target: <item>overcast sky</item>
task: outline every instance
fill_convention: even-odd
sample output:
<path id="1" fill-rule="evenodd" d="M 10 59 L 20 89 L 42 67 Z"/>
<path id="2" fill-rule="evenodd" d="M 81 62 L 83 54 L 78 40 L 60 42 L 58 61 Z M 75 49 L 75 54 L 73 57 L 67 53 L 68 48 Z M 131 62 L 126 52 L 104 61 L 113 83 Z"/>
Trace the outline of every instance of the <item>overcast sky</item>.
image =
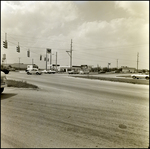
<path id="1" fill-rule="evenodd" d="M 56 51 L 57 53 L 57 63 L 63 66 L 70 65 L 70 57 L 66 51 L 69 51 L 71 47 L 71 38 L 72 40 L 72 65 L 83 65 L 85 64 L 95 66 L 107 67 L 109 62 L 111 63 L 110 67 L 117 67 L 117 58 L 118 60 L 118 67 L 125 66 L 137 68 L 137 53 L 139 53 L 139 60 L 138 69 L 149 69 L 149 1 L 100 1 L 27 1 L 1 1 L 1 60 L 4 53 L 6 56 L 6 63 L 18 63 L 20 58 L 20 62 L 23 63 L 28 64 L 33 62 L 41 68 L 45 68 L 46 64 L 44 58 L 46 55 L 46 48 L 52 49 L 52 63 L 56 64 Z M 7 38 L 8 43 L 8 49 L 3 49 L 3 41 Z M 16 52 L 16 47 L 19 41 L 20 53 Z M 27 57 L 27 51 L 30 50 L 30 57 Z M 40 55 L 44 56 L 42 57 L 42 61 L 40 61 Z M 7 32 L 7 37 L 5 35 Z"/>

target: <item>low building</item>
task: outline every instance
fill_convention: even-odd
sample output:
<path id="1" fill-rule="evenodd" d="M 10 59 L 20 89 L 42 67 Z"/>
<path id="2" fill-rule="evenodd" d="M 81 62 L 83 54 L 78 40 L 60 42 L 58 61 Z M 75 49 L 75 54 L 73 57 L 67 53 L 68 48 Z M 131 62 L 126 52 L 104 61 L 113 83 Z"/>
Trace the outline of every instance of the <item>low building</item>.
<path id="1" fill-rule="evenodd" d="M 125 66 L 120 67 L 122 68 L 122 72 L 125 73 L 135 73 L 136 71 L 136 69 L 134 68 L 129 67 Z"/>
<path id="2" fill-rule="evenodd" d="M 60 66 L 58 67 L 58 71 L 65 72 L 67 72 L 71 70 L 78 71 L 79 72 L 81 70 L 88 70 L 91 68 L 87 66 L 89 65 L 84 65 L 76 66 L 78 65 L 73 65 L 70 69 L 70 66 Z"/>
<path id="3" fill-rule="evenodd" d="M 27 65 L 32 65 L 30 64 L 18 63 L 15 63 L 11 64 L 3 64 L 4 67 L 9 67 L 13 68 L 17 70 L 26 70 L 27 69 Z M 35 68 L 37 68 L 39 67 L 35 64 L 33 64 Z"/>
<path id="4" fill-rule="evenodd" d="M 60 66 L 57 68 L 59 72 L 68 72 L 70 70 L 70 66 Z"/>

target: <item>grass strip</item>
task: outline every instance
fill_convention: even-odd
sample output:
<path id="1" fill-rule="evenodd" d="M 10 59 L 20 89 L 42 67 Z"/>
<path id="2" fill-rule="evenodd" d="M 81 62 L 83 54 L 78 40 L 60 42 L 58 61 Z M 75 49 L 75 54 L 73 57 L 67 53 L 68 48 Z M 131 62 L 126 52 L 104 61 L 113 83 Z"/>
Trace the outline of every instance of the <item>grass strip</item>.
<path id="1" fill-rule="evenodd" d="M 38 89 L 38 86 L 31 84 L 30 84 L 25 81 L 21 81 L 11 80 L 7 80 L 7 87 L 11 87 L 24 88 L 31 88 Z"/>
<path id="2" fill-rule="evenodd" d="M 149 85 L 149 80 L 145 80 L 135 79 L 131 79 L 119 78 L 115 78 L 103 77 L 89 76 L 74 76 L 72 77 L 84 78 L 91 79 L 104 80 L 109 81 L 120 82 L 129 83 L 136 84 L 140 84 Z"/>

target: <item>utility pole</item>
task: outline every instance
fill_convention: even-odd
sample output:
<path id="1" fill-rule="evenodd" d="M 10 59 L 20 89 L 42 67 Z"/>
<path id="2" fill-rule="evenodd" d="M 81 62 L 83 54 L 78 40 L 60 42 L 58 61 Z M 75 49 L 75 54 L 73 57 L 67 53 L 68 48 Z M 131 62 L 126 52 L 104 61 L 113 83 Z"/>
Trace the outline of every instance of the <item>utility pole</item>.
<path id="1" fill-rule="evenodd" d="M 32 66 L 34 63 L 34 59 L 32 59 Z"/>
<path id="2" fill-rule="evenodd" d="M 138 73 L 138 69 L 139 57 L 139 53 L 137 53 L 137 71 Z"/>
<path id="3" fill-rule="evenodd" d="M 70 57 L 70 68 L 72 68 L 72 38 L 71 40 L 71 46 L 70 51 L 66 51 Z"/>
<path id="4" fill-rule="evenodd" d="M 109 65 L 111 65 L 111 63 L 108 63 L 108 72 L 109 70 Z"/>
<path id="5" fill-rule="evenodd" d="M 50 53 L 50 69 L 51 71 L 52 61 L 52 53 Z"/>
<path id="6" fill-rule="evenodd" d="M 118 58 L 117 60 L 117 70 L 118 68 Z"/>
<path id="7" fill-rule="evenodd" d="M 20 69 L 20 56 L 19 58 L 19 71 Z"/>
<path id="8" fill-rule="evenodd" d="M 71 45 L 70 54 L 71 52 L 70 61 L 70 67 L 72 67 L 72 38 L 71 40 Z"/>
<path id="9" fill-rule="evenodd" d="M 46 50 L 46 71 L 47 69 L 47 48 Z"/>
<path id="10" fill-rule="evenodd" d="M 52 51 L 51 53 L 52 50 L 48 48 L 46 50 L 46 71 L 47 69 L 47 53 L 50 54 L 50 58 L 51 56 Z M 51 63 L 51 58 L 50 60 L 50 65 Z M 50 67 L 51 69 L 51 66 Z"/>
<path id="11" fill-rule="evenodd" d="M 57 70 L 57 51 L 56 53 L 56 72 Z"/>
<path id="12" fill-rule="evenodd" d="M 7 41 L 7 33 L 5 33 L 5 41 Z"/>

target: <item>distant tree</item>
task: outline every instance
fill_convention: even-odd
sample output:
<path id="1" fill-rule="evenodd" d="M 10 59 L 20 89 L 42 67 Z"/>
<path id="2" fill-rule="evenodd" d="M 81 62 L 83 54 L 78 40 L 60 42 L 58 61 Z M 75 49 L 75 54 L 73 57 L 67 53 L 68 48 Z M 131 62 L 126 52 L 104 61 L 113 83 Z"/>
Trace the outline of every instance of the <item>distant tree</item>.
<path id="1" fill-rule="evenodd" d="M 10 65 L 7 67 L 12 68 L 12 66 Z"/>
<path id="2" fill-rule="evenodd" d="M 98 68 L 96 67 L 92 68 L 91 67 L 91 72 L 97 72 L 98 70 Z"/>
<path id="3" fill-rule="evenodd" d="M 98 73 L 102 68 L 98 66 L 97 68 L 98 70 L 97 69 Z"/>
<path id="4" fill-rule="evenodd" d="M 103 71 L 108 72 L 109 71 L 108 67 L 104 67 L 103 70 Z"/>
<path id="5" fill-rule="evenodd" d="M 142 69 L 142 72 L 145 73 L 147 71 L 144 69 Z"/>
<path id="6" fill-rule="evenodd" d="M 118 70 L 117 69 L 115 66 L 114 68 L 110 68 L 111 72 L 112 71 Z"/>

